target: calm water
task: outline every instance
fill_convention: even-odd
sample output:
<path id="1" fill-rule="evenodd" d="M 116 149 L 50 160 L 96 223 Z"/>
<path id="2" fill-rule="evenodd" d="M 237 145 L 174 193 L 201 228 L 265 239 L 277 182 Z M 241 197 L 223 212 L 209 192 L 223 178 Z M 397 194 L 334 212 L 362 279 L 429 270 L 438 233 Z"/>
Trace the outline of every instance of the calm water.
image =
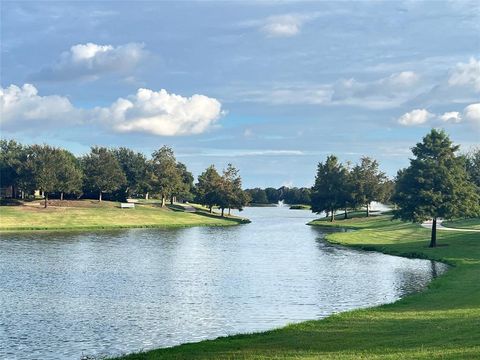
<path id="1" fill-rule="evenodd" d="M 78 359 L 83 355 L 109 355 L 167 346 L 232 334 L 270 329 L 294 322 L 324 317 L 335 312 L 391 302 L 406 294 L 422 289 L 436 275 L 445 271 L 446 265 L 423 260 L 413 260 L 334 247 L 323 242 L 324 231 L 304 225 L 314 217 L 310 212 L 289 210 L 285 208 L 249 208 L 242 214 L 252 220 L 251 224 L 226 228 L 197 228 L 170 230 L 145 229 L 75 234 L 58 233 L 2 235 L 0 242 L 0 359 Z"/>

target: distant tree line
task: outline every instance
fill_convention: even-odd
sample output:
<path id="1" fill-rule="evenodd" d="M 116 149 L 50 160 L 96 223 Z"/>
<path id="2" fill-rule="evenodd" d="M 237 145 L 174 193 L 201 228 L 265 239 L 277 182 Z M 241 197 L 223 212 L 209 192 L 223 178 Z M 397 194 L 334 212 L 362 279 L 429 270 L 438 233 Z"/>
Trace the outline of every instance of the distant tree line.
<path id="1" fill-rule="evenodd" d="M 301 204 L 310 205 L 311 201 L 311 189 L 304 187 L 300 188 L 294 187 L 290 188 L 285 186 L 278 188 L 269 187 L 264 189 L 258 188 L 247 189 L 245 190 L 249 195 L 251 199 L 251 204 L 275 204 L 281 201 L 285 202 L 287 204 Z"/>
<path id="2" fill-rule="evenodd" d="M 168 200 L 172 204 L 176 201 L 195 201 L 210 208 L 219 207 L 224 215 L 225 209 L 237 209 L 242 210 L 249 200 L 248 194 L 242 190 L 242 182 L 238 170 L 230 163 L 220 175 L 212 164 L 198 178 L 198 182 L 194 185 L 194 177 L 184 164 L 176 160 L 173 150 L 166 146 L 154 151 L 149 159 L 143 154 L 124 147 L 111 149 L 104 147 L 93 146 L 88 154 L 77 158 L 67 150 L 47 145 L 23 145 L 13 140 L 0 140 L 0 183 L 2 188 L 11 187 L 12 196 L 24 198 L 29 196 L 37 190 L 42 192 L 47 207 L 49 197 L 63 198 L 96 198 L 100 201 L 106 197 L 110 200 L 124 201 L 129 197 L 159 198 L 163 207 Z"/>

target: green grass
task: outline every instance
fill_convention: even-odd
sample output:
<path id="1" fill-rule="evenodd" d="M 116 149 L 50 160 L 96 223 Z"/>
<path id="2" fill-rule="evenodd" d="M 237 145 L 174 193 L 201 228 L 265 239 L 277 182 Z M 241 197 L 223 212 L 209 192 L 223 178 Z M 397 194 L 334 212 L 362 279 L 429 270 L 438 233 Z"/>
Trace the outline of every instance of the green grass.
<path id="1" fill-rule="evenodd" d="M 297 210 L 310 210 L 311 208 L 311 206 L 310 205 L 300 204 L 293 204 L 295 205 L 290 205 L 290 208 L 288 209 Z"/>
<path id="2" fill-rule="evenodd" d="M 119 209 L 118 203 L 104 201 L 100 203 L 95 201 L 81 201 L 72 203 L 77 206 L 43 208 L 38 206 L 0 206 L 0 231 L 47 230 L 68 230 L 101 229 L 155 227 L 163 227 L 167 228 L 193 226 L 221 226 L 232 225 L 247 222 L 247 220 L 235 217 L 222 218 L 218 215 L 206 214 L 201 211 L 194 213 L 189 213 L 168 208 L 163 208 L 153 205 L 138 205 L 133 209 Z"/>
<path id="3" fill-rule="evenodd" d="M 447 273 L 433 281 L 424 292 L 409 296 L 395 303 L 373 308 L 337 314 L 322 320 L 309 321 L 262 333 L 233 336 L 125 356 L 122 360 L 160 359 L 356 359 L 480 359 L 480 234 L 442 231 L 438 232 L 438 248 L 428 249 L 429 230 L 416 225 L 394 221 L 387 215 L 368 217 L 335 222 L 333 226 L 341 225 L 359 230 L 354 232 L 330 234 L 327 239 L 332 243 L 403 256 L 425 258 L 443 261 L 453 266 Z M 333 225 L 322 221 L 312 223 L 327 226 Z"/>
<path id="4" fill-rule="evenodd" d="M 443 226 L 455 228 L 460 228 L 473 229 L 480 230 L 480 218 L 471 218 L 469 219 L 460 219 L 448 221 L 444 221 L 442 224 Z"/>

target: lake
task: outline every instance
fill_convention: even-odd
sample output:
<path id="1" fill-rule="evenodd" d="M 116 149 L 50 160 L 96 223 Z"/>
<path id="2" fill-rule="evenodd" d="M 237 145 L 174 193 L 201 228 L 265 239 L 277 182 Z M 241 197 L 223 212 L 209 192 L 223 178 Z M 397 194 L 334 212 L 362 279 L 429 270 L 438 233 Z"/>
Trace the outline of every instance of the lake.
<path id="1" fill-rule="evenodd" d="M 0 359 L 79 359 L 85 355 L 112 355 L 174 345 L 233 334 L 271 329 L 295 322 L 321 318 L 337 312 L 392 302 L 410 293 L 421 290 L 436 276 L 446 270 L 446 265 L 426 260 L 408 259 L 332 246 L 323 241 L 326 230 L 304 225 L 316 217 L 308 211 L 290 210 L 286 207 L 248 208 L 241 215 L 251 219 L 253 223 L 239 226 L 210 228 L 204 227 L 167 230 L 159 229 L 136 229 L 79 233 L 62 232 L 2 234 L 0 241 Z"/>

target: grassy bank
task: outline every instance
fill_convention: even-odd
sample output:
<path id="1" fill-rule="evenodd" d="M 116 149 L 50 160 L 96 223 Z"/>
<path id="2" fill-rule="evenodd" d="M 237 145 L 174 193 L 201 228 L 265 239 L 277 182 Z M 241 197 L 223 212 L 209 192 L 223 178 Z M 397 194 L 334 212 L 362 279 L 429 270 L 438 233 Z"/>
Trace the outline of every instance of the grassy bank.
<path id="1" fill-rule="evenodd" d="M 473 229 L 480 230 L 480 218 L 472 218 L 470 219 L 461 219 L 449 221 L 445 221 L 441 224 L 447 227 L 458 228 Z"/>
<path id="2" fill-rule="evenodd" d="M 290 209 L 295 210 L 310 210 L 311 208 L 311 206 L 310 205 L 300 204 L 293 204 L 295 205 L 290 205 Z"/>
<path id="3" fill-rule="evenodd" d="M 353 311 L 331 316 L 322 320 L 310 321 L 263 333 L 234 336 L 131 355 L 121 358 L 125 360 L 148 359 L 360 359 L 471 359 L 480 358 L 480 234 L 439 231 L 438 238 L 439 248 L 428 249 L 429 230 L 413 225 L 391 220 L 390 216 L 383 215 L 367 218 L 358 218 L 330 223 L 316 220 L 312 225 L 343 226 L 359 229 L 355 232 L 330 234 L 327 240 L 338 244 L 410 257 L 426 258 L 444 261 L 454 266 L 445 275 L 433 281 L 426 291 L 405 298 L 395 303 L 369 309 Z"/>
<path id="4" fill-rule="evenodd" d="M 84 200 L 86 201 L 68 202 L 68 206 L 50 206 L 46 209 L 42 208 L 38 203 L 15 206 L 0 206 L 0 231 L 49 230 L 68 230 L 101 229 L 155 227 L 163 227 L 167 228 L 193 226 L 222 226 L 233 225 L 245 222 L 246 220 L 234 217 L 223 218 L 200 211 L 193 213 L 184 212 L 175 208 L 161 208 L 156 204 L 138 205 L 133 209 L 120 209 L 118 203 L 105 201 L 100 203 L 96 201 Z"/>

